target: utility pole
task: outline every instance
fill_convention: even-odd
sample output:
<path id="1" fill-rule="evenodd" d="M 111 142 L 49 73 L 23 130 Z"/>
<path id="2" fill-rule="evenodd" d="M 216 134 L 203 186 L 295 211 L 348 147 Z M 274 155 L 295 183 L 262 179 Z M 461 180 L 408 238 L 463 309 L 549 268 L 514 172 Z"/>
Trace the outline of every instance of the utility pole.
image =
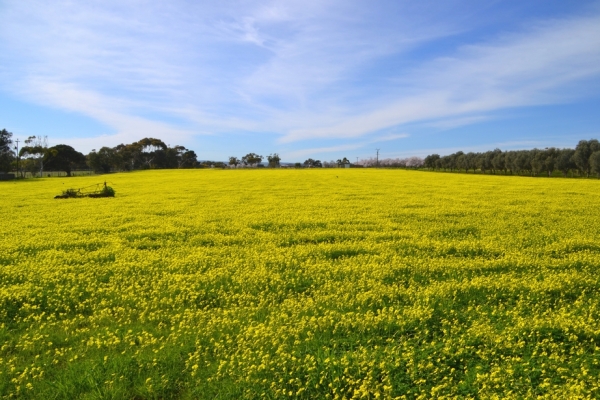
<path id="1" fill-rule="evenodd" d="M 376 162 L 376 166 L 378 169 L 379 165 L 378 157 L 380 149 L 378 149 L 380 148 L 376 149 L 377 155 Z"/>
<path id="2" fill-rule="evenodd" d="M 19 167 L 20 163 L 19 146 L 19 140 L 18 138 L 14 141 L 16 142 L 17 160 L 17 178 L 19 175 Z"/>

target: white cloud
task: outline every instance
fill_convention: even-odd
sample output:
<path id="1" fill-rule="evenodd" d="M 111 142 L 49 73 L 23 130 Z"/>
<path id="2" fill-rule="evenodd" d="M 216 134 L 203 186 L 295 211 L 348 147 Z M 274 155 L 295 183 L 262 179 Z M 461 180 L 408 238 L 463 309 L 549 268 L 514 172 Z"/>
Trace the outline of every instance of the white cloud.
<path id="1" fill-rule="evenodd" d="M 340 122 L 327 126 L 315 126 L 292 130 L 282 138 L 282 143 L 315 138 L 356 138 L 387 127 L 442 118 L 452 118 L 456 122 L 476 122 L 484 118 L 476 114 L 514 107 L 545 104 L 563 101 L 578 95 L 568 90 L 568 85 L 584 79 L 600 75 L 600 16 L 545 23 L 520 35 L 514 35 L 495 43 L 464 47 L 455 57 L 439 59 L 421 67 L 399 80 L 398 87 L 413 94 L 409 95 L 399 94 L 398 99 L 391 104 L 382 104 L 371 111 L 355 113 L 351 116 L 339 117 Z"/>
<path id="2" fill-rule="evenodd" d="M 469 125 L 486 121 L 489 121 L 493 117 L 485 115 L 478 115 L 474 116 L 454 118 L 447 118 L 426 123 L 427 126 L 443 129 L 451 129 L 462 126 Z"/>
<path id="3" fill-rule="evenodd" d="M 369 3 L 335 0 L 324 1 L 255 2 L 237 1 L 213 3 L 132 1 L 50 2 L 32 0 L 26 2 L 8 1 L 0 13 L 0 63 L 4 78 L 0 78 L 0 86 L 29 101 L 90 116 L 108 127 L 97 143 L 129 141 L 152 135 L 185 140 L 199 134 L 226 134 L 237 131 L 280 134 L 279 144 L 310 140 L 362 140 L 361 144 L 342 144 L 347 151 L 377 141 L 401 139 L 388 134 L 390 128 L 418 122 L 442 129 L 485 121 L 495 110 L 565 101 L 586 95 L 585 91 L 572 86 L 600 75 L 600 15 L 541 21 L 527 29 L 445 51 L 445 56 L 435 59 L 412 55 L 411 50 L 470 29 L 461 12 L 473 5 L 468 2 L 409 2 Z M 325 152 L 332 148 L 310 144 L 313 150 Z M 94 139 L 76 139 L 92 145 Z"/>
<path id="4" fill-rule="evenodd" d="M 361 149 L 372 144 L 376 143 L 392 141 L 409 137 L 409 134 L 389 134 L 381 136 L 377 136 L 367 141 L 362 141 L 357 143 L 347 144 L 341 144 L 333 146 L 313 148 L 298 150 L 290 152 L 285 154 L 287 157 L 296 159 L 308 156 L 314 156 L 320 154 L 334 155 L 332 157 L 339 157 L 339 152 Z"/>

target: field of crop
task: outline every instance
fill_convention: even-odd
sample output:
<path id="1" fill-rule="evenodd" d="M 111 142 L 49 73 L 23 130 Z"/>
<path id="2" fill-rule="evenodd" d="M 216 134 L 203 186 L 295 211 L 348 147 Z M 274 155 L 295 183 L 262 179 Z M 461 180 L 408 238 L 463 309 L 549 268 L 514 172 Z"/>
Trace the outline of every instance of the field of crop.
<path id="1" fill-rule="evenodd" d="M 598 398 L 600 392 L 600 181 L 544 179 L 388 170 L 201 170 L 140 172 L 105 176 L 117 193 L 115 198 L 53 200 L 64 188 L 89 186 L 105 177 L 53 178 L 0 183 L 0 397 L 5 398 L 67 399 L 182 398 L 534 398 Z"/>

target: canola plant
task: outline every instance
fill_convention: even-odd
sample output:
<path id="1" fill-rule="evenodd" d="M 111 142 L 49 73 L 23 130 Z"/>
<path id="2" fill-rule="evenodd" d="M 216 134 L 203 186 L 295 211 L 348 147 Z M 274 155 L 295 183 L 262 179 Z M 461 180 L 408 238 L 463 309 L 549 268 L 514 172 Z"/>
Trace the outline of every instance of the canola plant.
<path id="1" fill-rule="evenodd" d="M 0 266 L 0 394 L 1 398 L 125 398 L 327 398 L 331 399 L 520 398 L 596 398 L 600 396 L 600 181 L 573 180 L 362 169 L 313 170 L 200 170 L 150 171 L 81 178 L 53 178 L 1 183 Z M 87 186 L 105 177 L 116 192 L 116 198 L 53 200 L 66 187 Z"/>

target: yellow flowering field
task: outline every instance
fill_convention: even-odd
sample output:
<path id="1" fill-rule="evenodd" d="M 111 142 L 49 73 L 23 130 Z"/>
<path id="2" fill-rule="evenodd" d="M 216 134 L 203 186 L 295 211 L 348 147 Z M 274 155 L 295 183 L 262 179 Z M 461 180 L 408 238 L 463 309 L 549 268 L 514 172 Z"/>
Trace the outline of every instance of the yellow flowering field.
<path id="1" fill-rule="evenodd" d="M 52 178 L 0 183 L 0 394 L 1 398 L 70 399 L 264 398 L 401 399 L 448 398 L 600 398 L 600 181 L 553 179 L 364 169 L 320 169 L 316 170 L 164 170 L 75 178 Z M 85 187 L 105 179 L 116 190 L 116 198 L 52 199 L 67 187 Z"/>

